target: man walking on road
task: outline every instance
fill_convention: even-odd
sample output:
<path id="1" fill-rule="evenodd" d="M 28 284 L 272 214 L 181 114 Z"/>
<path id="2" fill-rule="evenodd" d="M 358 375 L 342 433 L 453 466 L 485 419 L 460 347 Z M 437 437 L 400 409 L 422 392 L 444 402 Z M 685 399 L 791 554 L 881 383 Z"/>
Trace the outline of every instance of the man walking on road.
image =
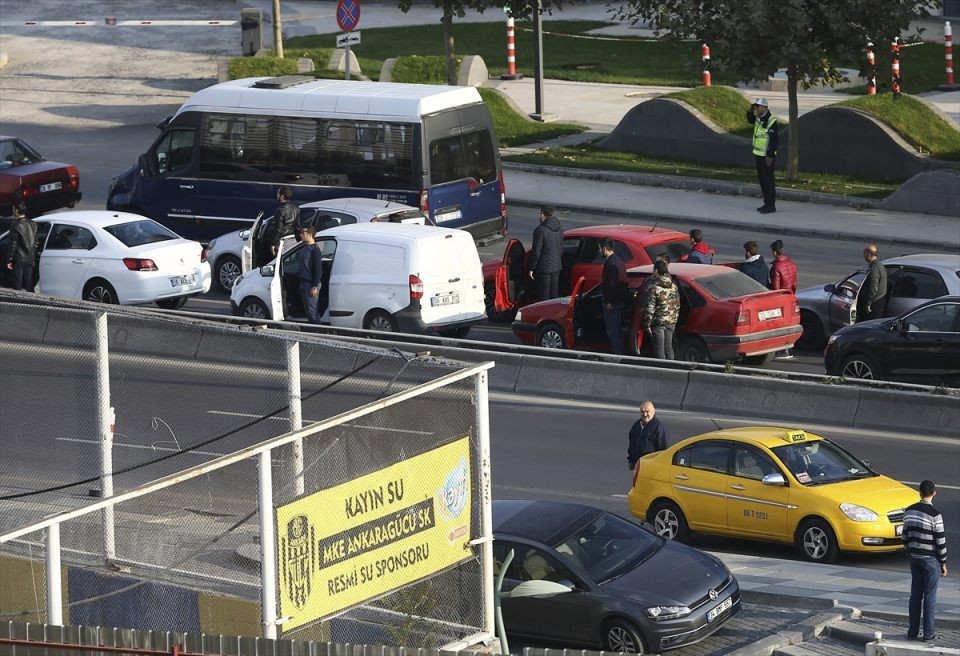
<path id="1" fill-rule="evenodd" d="M 602 311 L 606 332 L 611 345 L 611 349 L 614 354 L 622 355 L 624 351 L 624 342 L 622 330 L 622 312 L 629 293 L 628 282 L 625 265 L 622 259 L 614 253 L 614 242 L 610 239 L 602 239 L 599 248 L 602 255 L 605 259 L 602 275 Z"/>
<path id="2" fill-rule="evenodd" d="M 935 640 L 935 610 L 937 593 L 940 577 L 948 574 L 946 559 L 947 553 L 943 517 L 931 503 L 937 492 L 935 485 L 931 480 L 924 480 L 919 487 L 921 501 L 907 508 L 904 515 L 902 538 L 910 557 L 911 579 L 911 593 L 909 603 L 909 625 L 907 639 L 930 641 Z M 923 630 L 921 636 L 921 617 Z"/>
<path id="3" fill-rule="evenodd" d="M 533 232 L 533 241 L 529 264 L 529 276 L 535 283 L 536 300 L 544 300 L 559 297 L 559 280 L 562 268 L 563 232 L 562 227 L 551 206 L 543 206 L 539 213 L 539 223 Z"/>
<path id="4" fill-rule="evenodd" d="M 769 112 L 767 98 L 760 97 L 756 99 L 746 114 L 746 121 L 753 126 L 752 151 L 755 158 L 757 172 L 763 198 L 763 205 L 756 210 L 764 214 L 775 212 L 776 189 L 774 176 L 775 164 L 779 142 L 779 128 L 776 118 Z"/>
<path id="5" fill-rule="evenodd" d="M 10 277 L 10 286 L 15 290 L 22 290 L 34 292 L 34 272 L 36 260 L 37 225 L 27 216 L 25 207 L 22 203 L 18 203 L 13 206 L 14 223 L 10 230 L 9 237 L 9 248 L 5 258 L 5 265 Z"/>
<path id="6" fill-rule="evenodd" d="M 640 408 L 640 419 L 634 423 L 630 430 L 627 457 L 629 469 L 633 470 L 638 460 L 645 455 L 666 449 L 669 438 L 667 427 L 655 416 L 656 412 L 653 402 L 645 399 Z"/>
<path id="7" fill-rule="evenodd" d="M 868 320 L 882 318 L 885 310 L 887 289 L 887 273 L 878 256 L 878 248 L 876 244 L 868 244 L 863 251 L 864 260 L 868 263 L 868 270 L 867 275 L 859 291 L 857 298 L 857 323 Z"/>

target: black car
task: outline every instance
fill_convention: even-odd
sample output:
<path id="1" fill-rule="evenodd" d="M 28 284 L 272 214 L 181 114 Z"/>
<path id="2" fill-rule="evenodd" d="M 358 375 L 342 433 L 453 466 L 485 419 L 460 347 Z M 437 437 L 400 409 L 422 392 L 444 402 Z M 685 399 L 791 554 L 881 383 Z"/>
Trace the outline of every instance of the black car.
<path id="1" fill-rule="evenodd" d="M 592 506 L 548 501 L 506 500 L 493 502 L 494 556 L 497 575 L 511 549 L 515 552 L 503 582 L 503 593 L 528 580 L 548 580 L 567 586 L 569 592 L 548 597 L 502 598 L 503 618 L 508 636 L 520 635 L 566 646 L 578 645 L 636 654 L 665 651 L 698 642 L 714 632 L 740 610 L 740 590 L 736 579 L 720 560 L 695 549 L 657 536 L 648 525 L 641 525 Z"/>
<path id="2" fill-rule="evenodd" d="M 901 381 L 932 385 L 939 384 L 951 386 L 960 386 L 960 296 L 942 296 L 892 318 L 868 321 L 842 328 L 830 337 L 824 355 L 826 372 L 830 375 L 851 378 Z"/>

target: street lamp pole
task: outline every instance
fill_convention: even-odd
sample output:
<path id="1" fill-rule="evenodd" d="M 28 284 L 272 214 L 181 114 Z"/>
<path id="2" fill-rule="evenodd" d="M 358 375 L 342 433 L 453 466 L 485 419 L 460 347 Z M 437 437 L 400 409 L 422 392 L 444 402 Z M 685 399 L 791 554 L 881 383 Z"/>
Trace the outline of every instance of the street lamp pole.
<path id="1" fill-rule="evenodd" d="M 533 8 L 534 14 L 533 30 L 534 34 L 534 80 L 535 102 L 535 113 L 530 116 L 536 120 L 543 120 L 544 113 L 543 100 L 543 55 L 542 22 L 541 0 L 537 0 L 535 7 Z"/>

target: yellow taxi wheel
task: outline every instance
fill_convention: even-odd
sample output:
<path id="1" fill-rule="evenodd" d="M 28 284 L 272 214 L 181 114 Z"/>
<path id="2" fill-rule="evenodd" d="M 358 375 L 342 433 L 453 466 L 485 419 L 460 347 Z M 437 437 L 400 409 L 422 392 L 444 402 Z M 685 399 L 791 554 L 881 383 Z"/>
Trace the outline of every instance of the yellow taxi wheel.
<path id="1" fill-rule="evenodd" d="M 831 527 L 824 520 L 815 518 L 805 521 L 797 532 L 797 546 L 804 558 L 812 562 L 827 563 L 835 562 L 839 555 L 837 539 Z"/>
<path id="2" fill-rule="evenodd" d="M 662 537 L 683 542 L 689 538 L 689 528 L 682 510 L 673 502 L 665 500 L 659 500 L 652 505 L 648 514 L 648 522 L 654 527 L 654 531 Z"/>

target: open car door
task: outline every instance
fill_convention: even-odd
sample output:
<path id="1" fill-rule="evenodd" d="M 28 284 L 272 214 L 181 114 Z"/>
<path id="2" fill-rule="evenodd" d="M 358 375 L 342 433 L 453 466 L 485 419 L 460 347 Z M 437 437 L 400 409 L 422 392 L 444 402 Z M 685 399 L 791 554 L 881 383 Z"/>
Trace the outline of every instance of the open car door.
<path id="1" fill-rule="evenodd" d="M 855 272 L 842 281 L 835 284 L 833 291 L 829 299 L 829 329 L 831 333 L 856 321 L 856 304 L 858 295 L 866 276 L 866 271 L 860 270 Z"/>
<path id="2" fill-rule="evenodd" d="M 265 266 L 272 266 L 273 269 L 269 285 L 269 289 L 271 316 L 274 321 L 282 321 L 285 319 L 283 298 L 283 287 L 282 260 L 284 253 L 284 243 L 282 239 L 277 256 L 273 263 Z"/>
<path id="3" fill-rule="evenodd" d="M 585 282 L 585 277 L 580 276 L 573 285 L 565 317 L 564 326 L 565 334 L 567 343 L 571 349 L 575 349 L 584 334 L 584 326 L 581 325 L 584 319 L 579 307 L 580 295 L 584 288 Z"/>
<path id="4" fill-rule="evenodd" d="M 243 273 L 259 266 L 263 266 L 267 262 L 254 262 L 259 259 L 254 252 L 255 236 L 262 235 L 266 224 L 264 212 L 259 212 L 251 228 L 247 230 L 241 230 L 240 235 L 243 240 L 241 252 L 241 268 Z"/>
<path id="5" fill-rule="evenodd" d="M 521 303 L 521 298 L 524 294 L 526 278 L 526 252 L 521 242 L 515 239 L 511 239 L 506 246 L 501 264 L 497 268 L 495 280 L 495 291 L 494 308 L 496 312 L 503 312 L 517 308 Z"/>

